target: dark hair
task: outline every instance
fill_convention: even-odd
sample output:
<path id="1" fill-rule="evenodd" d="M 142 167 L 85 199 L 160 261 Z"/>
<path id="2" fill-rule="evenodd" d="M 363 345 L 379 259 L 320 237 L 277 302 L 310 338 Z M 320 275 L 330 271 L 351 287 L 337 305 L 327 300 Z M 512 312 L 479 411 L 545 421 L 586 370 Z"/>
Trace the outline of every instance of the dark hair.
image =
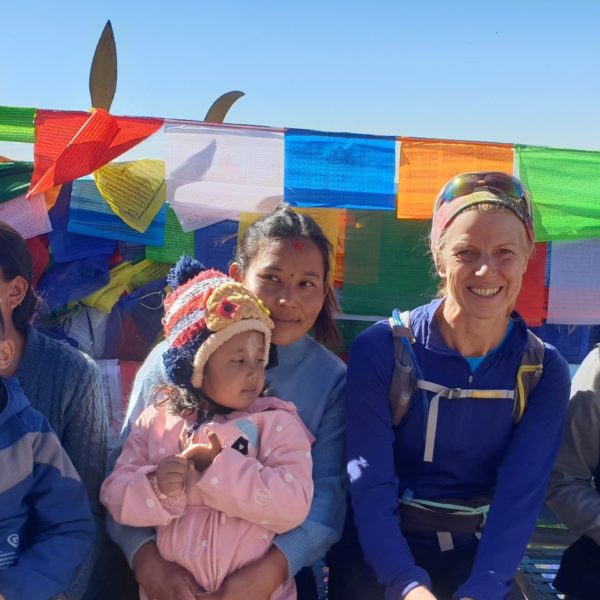
<path id="1" fill-rule="evenodd" d="M 21 303 L 15 307 L 12 313 L 12 318 L 14 326 L 23 333 L 31 322 L 38 308 L 40 301 L 32 286 L 32 259 L 24 239 L 17 231 L 4 222 L 0 221 L 0 276 L 6 281 L 10 281 L 19 275 L 27 281 L 27 291 Z"/>
<path id="2" fill-rule="evenodd" d="M 239 265 L 242 275 L 248 269 L 266 241 L 277 239 L 284 240 L 305 239 L 313 242 L 322 254 L 324 269 L 324 282 L 327 288 L 323 304 L 314 324 L 315 339 L 327 345 L 336 346 L 340 341 L 340 336 L 334 314 L 340 309 L 337 300 L 329 283 L 329 277 L 331 270 L 330 258 L 333 250 L 332 246 L 319 225 L 310 216 L 297 213 L 289 205 L 282 203 L 270 213 L 260 218 L 248 227 L 244 233 L 237 247 L 234 261 Z"/>
<path id="3" fill-rule="evenodd" d="M 194 387 L 189 383 L 185 385 L 165 384 L 156 386 L 153 391 L 155 400 L 154 401 L 155 406 L 160 406 L 165 405 L 168 411 L 175 415 L 186 418 L 195 413 L 198 422 L 202 423 L 210 419 L 215 415 L 220 414 L 229 414 L 235 410 L 219 405 L 200 389 Z M 259 396 L 267 396 L 271 394 L 269 386 L 265 381 L 265 385 Z"/>

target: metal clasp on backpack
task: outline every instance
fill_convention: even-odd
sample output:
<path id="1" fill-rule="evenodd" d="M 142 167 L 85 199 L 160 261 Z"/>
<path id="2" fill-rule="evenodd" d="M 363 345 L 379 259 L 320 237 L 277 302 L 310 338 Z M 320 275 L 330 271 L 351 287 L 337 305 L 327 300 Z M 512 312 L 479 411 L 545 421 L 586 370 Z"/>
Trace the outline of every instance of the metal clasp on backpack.
<path id="1" fill-rule="evenodd" d="M 459 397 L 462 391 L 462 389 L 458 388 L 452 388 L 454 389 L 449 389 L 447 396 L 448 399 L 455 399 Z"/>

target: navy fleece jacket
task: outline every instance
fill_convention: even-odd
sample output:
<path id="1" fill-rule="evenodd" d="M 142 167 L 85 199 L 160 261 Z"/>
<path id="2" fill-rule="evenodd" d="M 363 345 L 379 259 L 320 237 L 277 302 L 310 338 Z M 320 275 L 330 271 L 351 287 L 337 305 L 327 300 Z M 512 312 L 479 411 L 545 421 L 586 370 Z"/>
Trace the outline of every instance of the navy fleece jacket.
<path id="1" fill-rule="evenodd" d="M 397 600 L 410 582 L 430 583 L 428 574 L 415 564 L 399 526 L 398 499 L 407 489 L 413 490 L 415 498 L 425 499 L 493 496 L 484 534 L 478 547 L 472 574 L 456 592 L 456 598 L 469 597 L 475 600 L 502 600 L 509 593 L 512 579 L 534 528 L 561 437 L 569 393 L 570 380 L 568 365 L 553 346 L 545 345 L 543 376 L 528 399 L 525 414 L 517 426 L 512 421 L 513 400 L 444 399 L 440 401 L 433 461 L 424 463 L 424 430 L 431 393 L 427 393 L 427 402 L 423 403 L 419 391 L 414 395 L 406 418 L 397 428 L 392 426 L 387 396 L 393 369 L 393 344 L 389 325 L 386 320 L 372 326 L 358 337 L 351 350 L 347 375 L 347 448 L 351 483 L 350 490 L 357 528 L 366 559 L 373 567 L 379 582 L 386 586 L 386 599 Z M 514 324 L 499 348 L 485 357 L 473 374 L 466 359 L 445 344 L 433 320 L 441 299 L 411 311 L 411 326 L 416 338 L 413 348 L 425 379 L 452 388 L 513 389 L 527 339 L 526 325 L 519 315 L 512 313 Z"/>

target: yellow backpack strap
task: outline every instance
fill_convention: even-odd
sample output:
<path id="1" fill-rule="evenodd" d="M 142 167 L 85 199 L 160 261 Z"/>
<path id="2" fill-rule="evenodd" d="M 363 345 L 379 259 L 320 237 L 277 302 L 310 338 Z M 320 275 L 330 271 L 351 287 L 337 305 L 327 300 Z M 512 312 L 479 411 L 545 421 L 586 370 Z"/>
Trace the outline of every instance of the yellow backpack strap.
<path id="1" fill-rule="evenodd" d="M 395 426 L 399 424 L 407 412 L 410 405 L 411 398 L 416 386 L 415 368 L 411 354 L 407 346 L 414 341 L 414 336 L 410 326 L 410 316 L 408 311 L 401 313 L 395 308 L 389 321 L 392 332 L 394 352 L 394 366 L 388 399 L 391 411 L 392 423 Z"/>
<path id="2" fill-rule="evenodd" d="M 543 370 L 543 364 L 545 347 L 543 341 L 529 330 L 527 330 L 528 337 L 527 348 L 523 353 L 520 365 L 517 374 L 513 413 L 513 422 L 518 423 L 522 417 L 525 411 L 528 397 L 540 380 Z"/>

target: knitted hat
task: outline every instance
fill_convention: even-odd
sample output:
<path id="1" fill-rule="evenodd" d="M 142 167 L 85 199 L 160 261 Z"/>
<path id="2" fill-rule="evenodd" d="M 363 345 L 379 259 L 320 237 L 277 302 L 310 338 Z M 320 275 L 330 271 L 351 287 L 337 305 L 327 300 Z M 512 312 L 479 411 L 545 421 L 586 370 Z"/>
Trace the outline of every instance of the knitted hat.
<path id="1" fill-rule="evenodd" d="M 162 357 L 169 380 L 177 385 L 201 388 L 204 367 L 210 356 L 225 342 L 237 334 L 251 330 L 263 333 L 265 338 L 265 349 L 264 360 L 268 361 L 271 336 L 271 330 L 274 326 L 267 309 L 259 298 L 247 288 L 219 271 L 203 269 L 201 263 L 184 255 L 169 274 L 168 280 L 173 290 L 164 300 L 165 314 L 163 321 L 164 329 L 169 348 Z"/>

